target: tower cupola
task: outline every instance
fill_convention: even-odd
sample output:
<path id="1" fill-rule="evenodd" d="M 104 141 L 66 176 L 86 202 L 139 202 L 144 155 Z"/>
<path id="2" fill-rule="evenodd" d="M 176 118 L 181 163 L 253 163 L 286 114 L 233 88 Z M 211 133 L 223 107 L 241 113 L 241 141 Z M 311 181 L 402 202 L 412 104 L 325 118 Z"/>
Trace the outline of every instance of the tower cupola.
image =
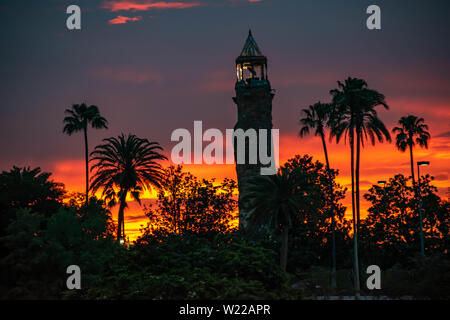
<path id="1" fill-rule="evenodd" d="M 252 35 L 251 30 L 249 30 L 249 33 L 243 48 L 240 55 L 236 59 L 237 81 L 237 85 L 263 85 L 267 83 L 267 58 L 263 55 L 256 42 Z"/>

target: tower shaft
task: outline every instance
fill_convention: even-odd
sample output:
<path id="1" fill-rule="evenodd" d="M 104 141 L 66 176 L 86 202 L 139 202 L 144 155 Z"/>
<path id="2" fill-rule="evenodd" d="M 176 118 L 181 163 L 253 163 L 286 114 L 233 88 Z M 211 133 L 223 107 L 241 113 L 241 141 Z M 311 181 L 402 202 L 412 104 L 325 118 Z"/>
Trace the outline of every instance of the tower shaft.
<path id="1" fill-rule="evenodd" d="M 257 135 L 256 148 L 250 148 L 250 144 L 256 142 L 249 139 L 245 139 L 245 150 L 246 160 L 244 164 L 236 162 L 236 169 L 238 182 L 239 198 L 239 227 L 244 229 L 247 225 L 246 217 L 249 211 L 249 204 L 242 199 L 248 188 L 248 181 L 253 177 L 260 175 L 262 165 L 259 154 L 260 129 L 267 129 L 267 149 L 270 153 L 272 143 L 271 139 L 272 119 L 272 102 L 274 95 L 272 91 L 270 83 L 267 78 L 267 61 L 266 57 L 262 55 L 250 31 L 240 56 L 236 59 L 237 73 L 237 81 L 235 87 L 236 96 L 232 99 L 237 104 L 238 119 L 234 129 L 246 131 L 250 129 L 254 129 Z M 256 163 L 250 163 L 249 158 L 249 153 L 252 149 L 257 151 Z M 236 141 L 234 141 L 235 151 L 235 160 L 237 160 L 237 154 Z"/>

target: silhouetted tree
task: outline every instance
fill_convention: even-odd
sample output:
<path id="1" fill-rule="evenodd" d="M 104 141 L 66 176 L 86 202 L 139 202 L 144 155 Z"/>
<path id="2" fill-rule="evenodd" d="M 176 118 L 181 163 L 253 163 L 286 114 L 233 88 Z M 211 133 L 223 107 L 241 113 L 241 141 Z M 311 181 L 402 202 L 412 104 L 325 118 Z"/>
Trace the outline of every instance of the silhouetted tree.
<path id="1" fill-rule="evenodd" d="M 51 174 L 47 172 L 42 172 L 39 167 L 32 169 L 28 167 L 21 168 L 14 166 L 12 170 L 8 171 L 3 171 L 0 175 L 0 235 L 3 235 L 3 232 L 9 223 L 11 219 L 15 217 L 16 210 L 20 208 L 28 208 L 35 212 L 40 212 L 46 216 L 49 216 L 57 211 L 61 206 L 65 192 L 63 184 L 50 180 Z"/>
<path id="2" fill-rule="evenodd" d="M 100 115 L 98 107 L 94 105 L 88 106 L 84 103 L 80 104 L 74 104 L 71 109 L 66 109 L 65 112 L 67 115 L 64 119 L 64 127 L 63 132 L 69 135 L 69 136 L 76 132 L 83 131 L 84 136 L 85 150 L 86 181 L 86 204 L 88 203 L 89 197 L 89 162 L 88 139 L 87 131 L 90 124 L 92 128 L 97 129 L 108 128 L 106 119 Z"/>
<path id="3" fill-rule="evenodd" d="M 371 264 L 377 264 L 384 268 L 388 268 L 399 262 L 404 263 L 417 252 L 420 240 L 419 231 L 419 218 L 415 210 L 418 201 L 415 196 L 414 186 L 407 185 L 410 179 L 398 173 L 383 186 L 373 185 L 364 196 L 371 204 L 368 210 L 368 215 L 362 224 L 362 236 L 367 240 L 363 242 L 365 256 L 370 258 Z M 432 178 L 428 175 L 423 177 L 420 186 L 423 204 L 423 211 L 424 233 L 427 245 L 427 251 L 431 254 L 446 254 L 450 246 L 450 203 L 439 198 L 436 187 L 431 185 Z"/>
<path id="4" fill-rule="evenodd" d="M 314 130 L 314 136 L 320 136 L 324 152 L 326 163 L 326 168 L 329 178 L 328 187 L 329 185 L 330 202 L 331 204 L 330 213 L 332 224 L 332 286 L 336 288 L 336 252 L 335 229 L 334 195 L 333 186 L 333 182 L 330 170 L 330 167 L 328 155 L 325 138 L 325 128 L 329 125 L 329 121 L 332 110 L 332 106 L 329 104 L 323 104 L 319 102 L 302 110 L 304 117 L 300 119 L 301 128 L 299 133 L 300 137 L 304 137 L 305 135 L 309 134 L 310 130 Z"/>
<path id="5" fill-rule="evenodd" d="M 330 259 L 322 259 L 329 256 L 325 250 L 329 248 L 329 243 L 328 238 L 333 226 L 329 213 L 332 206 L 335 211 L 335 230 L 337 243 L 341 244 L 340 248 L 336 247 L 341 253 L 339 259 L 342 265 L 347 260 L 346 256 L 348 235 L 350 229 L 349 224 L 344 218 L 345 208 L 339 203 L 345 196 L 345 189 L 335 182 L 335 178 L 338 172 L 332 169 L 327 170 L 325 165 L 318 161 L 313 161 L 312 157 L 308 155 L 297 155 L 289 160 L 283 165 L 290 170 L 295 170 L 298 177 L 298 183 L 302 192 L 302 204 L 299 209 L 298 214 L 294 216 L 292 220 L 293 224 L 290 233 L 292 237 L 290 248 L 290 256 L 291 266 L 303 270 L 313 265 L 322 265 L 325 263 L 329 263 Z M 328 187 L 330 180 L 331 174 L 334 204 L 331 203 L 328 191 Z"/>
<path id="6" fill-rule="evenodd" d="M 146 214 L 150 220 L 145 232 L 148 233 L 158 232 L 165 233 L 174 233 L 182 235 L 189 233 L 211 238 L 216 235 L 226 233 L 233 230 L 232 226 L 233 220 L 236 220 L 235 212 L 236 208 L 236 201 L 233 194 L 236 189 L 236 184 L 234 180 L 226 179 L 220 183 L 215 183 L 215 180 L 198 179 L 191 174 L 182 170 L 182 166 L 170 166 L 164 170 L 164 174 L 161 180 L 161 188 L 158 193 L 157 208 L 154 209 L 150 207 L 146 208 Z"/>
<path id="7" fill-rule="evenodd" d="M 413 186 L 415 186 L 414 161 L 413 160 L 413 148 L 416 144 L 422 147 L 428 148 L 428 142 L 431 136 L 428 131 L 428 126 L 424 122 L 424 118 L 419 118 L 413 115 L 409 115 L 405 117 L 401 117 L 398 123 L 401 126 L 393 128 L 393 133 L 396 134 L 396 146 L 401 152 L 405 152 L 408 147 L 410 152 L 411 172 Z"/>
<path id="8" fill-rule="evenodd" d="M 0 237 L 0 242 L 5 249 L 0 256 L 0 294 L 1 298 L 36 299 L 53 299 L 62 298 L 66 289 L 65 281 L 61 281 L 61 276 L 69 265 L 76 264 L 83 270 L 83 287 L 88 288 L 109 263 L 115 248 L 111 231 L 112 222 L 110 212 L 104 208 L 103 203 L 92 197 L 88 207 L 82 206 L 72 207 L 70 202 L 62 205 L 50 216 L 29 207 L 16 209 L 14 217 L 9 222 L 4 236 Z"/>
<path id="9" fill-rule="evenodd" d="M 296 170 L 290 170 L 285 167 L 280 167 L 277 174 L 256 176 L 249 179 L 247 192 L 243 196 L 244 201 L 249 203 L 250 212 L 248 213 L 249 228 L 258 229 L 262 226 L 269 226 L 273 227 L 281 232 L 280 262 L 281 267 L 285 272 L 287 263 L 289 229 L 292 225 L 292 217 L 298 213 L 302 204 L 303 196 L 299 183 L 299 179 Z"/>
<path id="10" fill-rule="evenodd" d="M 146 139 L 141 139 L 134 135 L 128 135 L 127 137 L 122 134 L 116 138 L 113 137 L 102 140 L 107 143 L 95 147 L 95 149 L 91 154 L 92 160 L 97 162 L 90 168 L 95 171 L 91 187 L 93 192 L 103 188 L 102 196 L 106 198 L 110 206 L 115 206 L 118 197 L 120 206 L 118 214 L 117 241 L 123 240 L 125 235 L 124 226 L 124 211 L 127 206 L 126 198 L 129 193 L 140 205 L 140 194 L 144 189 L 148 189 L 152 186 L 158 188 L 160 187 L 163 174 L 162 168 L 158 161 L 168 159 L 159 152 L 162 150 L 158 142 L 151 142 Z"/>
<path id="11" fill-rule="evenodd" d="M 380 105 L 387 109 L 389 108 L 385 101 L 384 95 L 374 90 L 367 88 L 367 84 L 364 80 L 350 77 L 342 83 L 338 80 L 338 88 L 330 91 L 335 106 L 335 110 L 333 118 L 332 133 L 338 143 L 342 136 L 349 137 L 351 150 L 352 190 L 352 207 L 354 223 L 354 238 L 355 288 L 358 296 L 359 294 L 359 273 L 358 250 L 358 235 L 360 220 L 360 203 L 359 180 L 360 156 L 360 147 L 364 145 L 364 140 L 369 138 L 372 144 L 377 140 L 381 142 L 385 139 L 390 142 L 390 135 L 384 124 L 378 117 L 375 107 Z M 356 139 L 356 168 L 355 165 L 355 137 Z"/>

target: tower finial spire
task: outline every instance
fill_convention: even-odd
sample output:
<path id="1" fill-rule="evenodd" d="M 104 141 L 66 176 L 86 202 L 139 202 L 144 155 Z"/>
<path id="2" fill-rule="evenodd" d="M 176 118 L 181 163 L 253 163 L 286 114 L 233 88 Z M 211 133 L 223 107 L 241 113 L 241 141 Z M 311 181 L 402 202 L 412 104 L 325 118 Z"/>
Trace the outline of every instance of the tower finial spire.
<path id="1" fill-rule="evenodd" d="M 243 48 L 241 52 L 241 56 L 262 56 L 262 54 L 252 35 L 251 29 L 249 29 L 249 33 Z"/>

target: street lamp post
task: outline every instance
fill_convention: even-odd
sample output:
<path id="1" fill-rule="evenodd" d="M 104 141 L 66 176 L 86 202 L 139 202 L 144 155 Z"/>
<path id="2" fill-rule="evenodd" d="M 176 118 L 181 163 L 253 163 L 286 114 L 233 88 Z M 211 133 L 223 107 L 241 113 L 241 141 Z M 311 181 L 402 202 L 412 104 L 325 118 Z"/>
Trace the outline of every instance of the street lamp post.
<path id="1" fill-rule="evenodd" d="M 418 182 L 417 193 L 419 201 L 419 213 L 420 231 L 421 251 L 422 256 L 426 255 L 425 254 L 424 249 L 424 240 L 423 227 L 422 206 L 422 200 L 420 188 L 421 184 L 420 170 L 420 166 L 426 166 L 430 164 L 430 162 L 428 161 L 418 161 L 417 164 L 418 178 Z"/>
<path id="2" fill-rule="evenodd" d="M 386 185 L 386 181 L 384 180 L 379 180 L 377 183 L 381 185 L 382 185 L 383 189 L 384 196 L 385 194 L 386 196 L 386 191 L 385 189 Z"/>

